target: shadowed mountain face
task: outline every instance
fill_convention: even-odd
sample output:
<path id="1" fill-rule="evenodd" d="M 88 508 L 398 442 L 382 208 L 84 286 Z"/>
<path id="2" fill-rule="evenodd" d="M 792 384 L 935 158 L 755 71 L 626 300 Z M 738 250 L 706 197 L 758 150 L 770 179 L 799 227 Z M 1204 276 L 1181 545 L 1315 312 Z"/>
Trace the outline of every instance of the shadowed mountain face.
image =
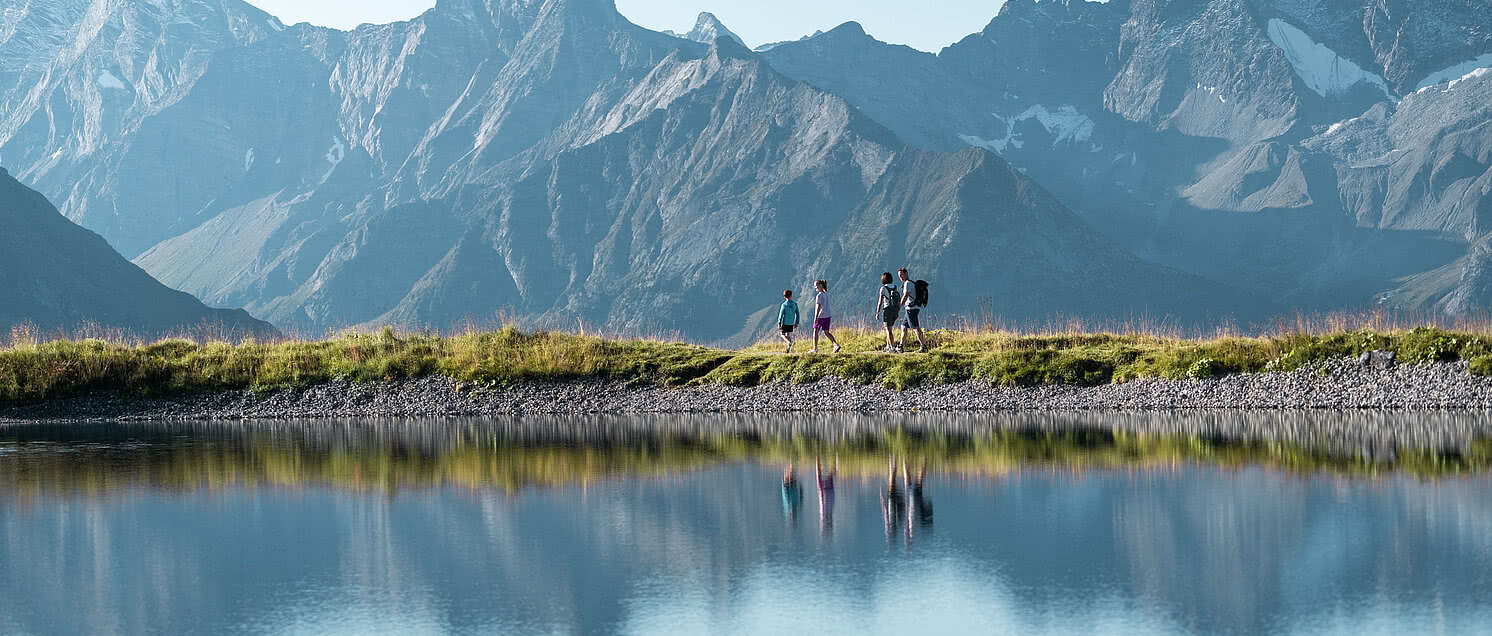
<path id="1" fill-rule="evenodd" d="M 1010 0 L 986 29 L 933 55 L 875 41 L 852 25 L 762 52 L 775 68 L 838 94 L 913 145 L 941 151 L 974 145 L 992 150 L 1034 178 L 1085 219 L 1144 257 L 1270 295 L 1286 305 L 1317 310 L 1382 305 L 1463 314 L 1485 311 L 1492 299 L 1479 278 L 1485 250 L 1475 249 L 1490 228 L 1478 215 L 1492 209 L 1488 129 L 1492 58 L 1492 5 L 1471 0 L 1385 2 L 1361 0 L 1115 0 L 1104 4 L 1070 0 Z"/>
<path id="2" fill-rule="evenodd" d="M 273 336 L 275 329 L 240 310 L 209 309 L 190 295 L 167 288 L 112 250 L 101 237 L 68 221 L 43 196 L 18 183 L 4 169 L 0 169 L 0 299 L 0 330 L 8 331 L 13 326 L 27 323 L 44 331 L 67 330 L 87 325 L 121 329 L 144 337 L 188 330 L 211 329 L 224 335 Z"/>
<path id="3" fill-rule="evenodd" d="M 638 332 L 673 332 L 711 341 L 738 341 L 758 334 L 783 287 L 806 291 L 812 278 L 833 280 L 842 318 L 869 312 L 878 273 L 905 264 L 934 284 L 938 312 L 967 311 L 989 298 L 1004 318 L 1037 320 L 1054 315 L 1119 318 L 1144 314 L 1192 321 L 1232 314 L 1248 319 L 1266 311 L 1204 280 L 1142 262 L 1097 233 L 1038 185 L 988 150 L 952 145 L 932 151 L 913 148 L 839 96 L 783 75 L 709 19 L 697 31 L 720 35 L 709 45 L 645 30 L 626 21 L 608 0 L 444 0 L 416 20 L 343 32 L 279 23 L 235 2 L 134 2 L 99 14 L 106 25 L 149 26 L 127 15 L 153 11 L 174 18 L 202 9 L 233 18 L 191 20 L 191 29 L 161 17 L 152 45 L 162 51 L 208 51 L 165 100 L 148 101 L 149 77 L 118 71 L 117 109 L 146 112 L 129 126 L 109 125 L 86 150 L 71 143 L 112 110 L 90 106 L 69 127 L 47 136 L 48 110 L 14 107 L 31 94 L 70 104 L 99 84 L 96 72 L 122 54 L 103 46 L 42 55 L 0 80 L 7 125 L 0 133 L 0 158 L 18 157 L 23 179 L 67 201 L 63 212 L 98 230 L 156 277 L 214 304 L 241 306 L 280 324 L 315 330 L 376 321 L 441 327 L 505 310 L 539 324 L 596 326 Z M 3 14 L 12 34 L 61 31 L 70 42 L 88 20 L 59 21 L 34 0 L 25 10 Z"/>

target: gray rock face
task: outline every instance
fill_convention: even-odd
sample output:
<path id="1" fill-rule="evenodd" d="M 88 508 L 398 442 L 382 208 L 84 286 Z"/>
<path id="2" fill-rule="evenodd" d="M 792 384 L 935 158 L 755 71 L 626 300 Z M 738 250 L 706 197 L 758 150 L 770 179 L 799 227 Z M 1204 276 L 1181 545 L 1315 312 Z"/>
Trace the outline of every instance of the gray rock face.
<path id="1" fill-rule="evenodd" d="M 143 337 L 209 330 L 225 337 L 268 337 L 277 334 L 273 328 L 240 310 L 210 309 L 189 295 L 165 287 L 111 249 L 101 237 L 67 220 L 41 195 L 22 185 L 0 168 L 0 300 L 0 330 L 8 334 L 13 326 L 27 324 L 48 335 L 93 326 L 120 330 Z"/>
<path id="2" fill-rule="evenodd" d="M 1441 269 L 1467 270 L 1468 246 L 1487 232 L 1488 188 L 1488 112 L 1492 81 L 1476 69 L 1492 67 L 1492 4 L 1464 0 L 1386 3 L 1366 0 L 1053 1 L 1010 0 L 988 27 L 934 56 L 897 49 L 843 28 L 797 43 L 785 43 L 763 53 L 776 68 L 840 94 L 912 144 L 942 151 L 969 144 L 991 149 L 1047 187 L 1084 218 L 1144 257 L 1270 295 L 1284 304 L 1307 310 L 1354 308 L 1377 302 L 1408 310 L 1483 311 L 1492 298 Z"/>
<path id="3" fill-rule="evenodd" d="M 343 32 L 282 24 L 236 0 L 29 1 L 0 15 L 0 161 L 167 284 L 307 330 L 382 321 L 436 326 L 502 311 L 536 322 L 743 339 L 761 324 L 772 290 L 822 277 L 858 283 L 901 263 L 938 278 L 945 316 L 990 300 L 1005 318 L 1039 320 L 1053 315 L 1253 318 L 1286 307 L 1311 311 L 1380 306 L 1470 315 L 1492 306 L 1482 249 L 1492 229 L 1492 112 L 1492 5 L 1468 0 L 1386 3 L 1379 0 L 1009 1 L 986 28 L 934 55 L 876 41 L 854 23 L 754 54 L 708 13 L 684 39 L 627 23 L 608 0 L 444 0 L 416 20 Z"/>
<path id="4" fill-rule="evenodd" d="M 189 216 L 201 211 L 201 199 L 221 192 L 226 177 L 203 170 L 183 170 L 190 160 L 161 172 L 182 174 L 173 181 L 142 181 L 130 171 L 128 151 L 138 144 L 141 129 L 165 109 L 184 99 L 208 70 L 217 52 L 257 43 L 285 28 L 277 20 L 245 3 L 221 0 L 112 1 L 108 0 L 23 0 L 0 7 L 0 163 L 10 168 L 20 180 L 39 189 L 71 219 L 102 234 L 129 257 L 168 235 L 174 215 Z M 149 161 L 158 164 L 173 147 L 173 138 L 148 139 Z M 218 121 L 207 130 L 180 133 L 223 131 L 233 122 Z"/>
<path id="5" fill-rule="evenodd" d="M 76 172 L 109 172 L 114 180 L 87 188 L 34 171 L 43 191 L 81 189 L 68 214 L 91 222 L 149 272 L 214 304 L 237 306 L 311 333 L 352 324 L 387 322 L 442 327 L 470 318 L 490 321 L 499 310 L 533 324 L 589 327 L 734 342 L 755 336 L 783 287 L 805 290 L 815 277 L 833 280 L 845 320 L 858 303 L 870 305 L 878 273 L 904 264 L 939 284 L 939 313 L 972 312 L 983 300 L 1007 319 L 1174 317 L 1187 322 L 1255 310 L 1235 294 L 1179 272 L 1142 262 L 1101 237 L 1038 185 L 986 150 L 958 146 L 952 154 L 914 149 L 835 94 L 786 77 L 731 37 L 715 37 L 711 46 L 642 29 L 626 21 L 608 0 L 446 0 L 412 21 L 342 32 L 264 21 L 264 29 L 214 50 L 171 102 L 158 104 L 105 150 L 75 157 Z M 162 46 L 190 49 L 199 36 L 187 30 L 162 28 Z M 53 82 L 38 89 L 65 100 L 76 82 Z M 31 142 L 14 142 L 16 151 L 39 157 Z M 15 129 L 40 126 L 33 115 Z"/>

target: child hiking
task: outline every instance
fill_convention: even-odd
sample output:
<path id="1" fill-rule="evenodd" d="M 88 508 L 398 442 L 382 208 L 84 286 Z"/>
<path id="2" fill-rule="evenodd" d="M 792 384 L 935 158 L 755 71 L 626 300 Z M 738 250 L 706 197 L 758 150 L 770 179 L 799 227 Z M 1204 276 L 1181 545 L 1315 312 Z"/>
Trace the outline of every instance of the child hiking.
<path id="1" fill-rule="evenodd" d="M 816 280 L 814 284 L 816 292 L 814 302 L 815 307 L 813 323 L 813 347 L 809 353 L 817 353 L 819 336 L 821 331 L 833 345 L 833 350 L 836 354 L 842 349 L 830 331 L 832 319 L 828 291 L 828 283 L 824 280 Z"/>
<path id="2" fill-rule="evenodd" d="M 799 323 L 799 311 L 797 303 L 793 299 L 793 292 L 786 289 L 783 293 L 784 300 L 779 311 L 778 324 L 781 338 L 787 343 L 786 353 L 791 354 L 794 342 L 794 332 Z"/>
<path id="3" fill-rule="evenodd" d="M 886 339 L 885 352 L 895 353 L 896 349 L 893 328 L 899 315 L 902 302 L 900 291 L 893 283 L 893 278 L 891 272 L 884 272 L 881 276 L 881 283 L 878 293 L 876 313 L 884 324 Z"/>

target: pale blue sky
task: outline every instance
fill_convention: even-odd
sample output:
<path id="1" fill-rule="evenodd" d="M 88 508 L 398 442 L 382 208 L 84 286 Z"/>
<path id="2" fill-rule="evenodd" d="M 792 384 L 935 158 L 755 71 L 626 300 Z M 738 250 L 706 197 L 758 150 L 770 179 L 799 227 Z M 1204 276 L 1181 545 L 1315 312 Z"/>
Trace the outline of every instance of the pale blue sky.
<path id="1" fill-rule="evenodd" d="M 619 10 L 631 20 L 650 29 L 688 31 L 700 11 L 710 11 L 752 46 L 770 42 L 795 39 L 818 30 L 827 30 L 851 19 L 859 22 L 875 38 L 933 52 L 969 34 L 983 30 L 1005 0 L 927 0 L 920 2 L 905 0 L 616 0 Z M 248 0 L 289 23 L 308 22 L 347 30 L 361 23 L 379 23 L 408 19 L 433 6 L 435 0 Z"/>

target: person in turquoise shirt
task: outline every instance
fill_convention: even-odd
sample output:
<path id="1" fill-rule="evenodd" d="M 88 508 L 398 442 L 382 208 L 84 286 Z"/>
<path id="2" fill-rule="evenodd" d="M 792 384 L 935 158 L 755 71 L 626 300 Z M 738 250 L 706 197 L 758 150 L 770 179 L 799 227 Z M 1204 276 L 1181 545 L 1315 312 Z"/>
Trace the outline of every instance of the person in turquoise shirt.
<path id="1" fill-rule="evenodd" d="M 779 309 L 778 324 L 781 338 L 787 343 L 787 353 L 791 353 L 794 342 L 794 332 L 799 323 L 799 307 L 793 299 L 793 292 L 786 289 L 783 293 L 784 301 Z"/>

